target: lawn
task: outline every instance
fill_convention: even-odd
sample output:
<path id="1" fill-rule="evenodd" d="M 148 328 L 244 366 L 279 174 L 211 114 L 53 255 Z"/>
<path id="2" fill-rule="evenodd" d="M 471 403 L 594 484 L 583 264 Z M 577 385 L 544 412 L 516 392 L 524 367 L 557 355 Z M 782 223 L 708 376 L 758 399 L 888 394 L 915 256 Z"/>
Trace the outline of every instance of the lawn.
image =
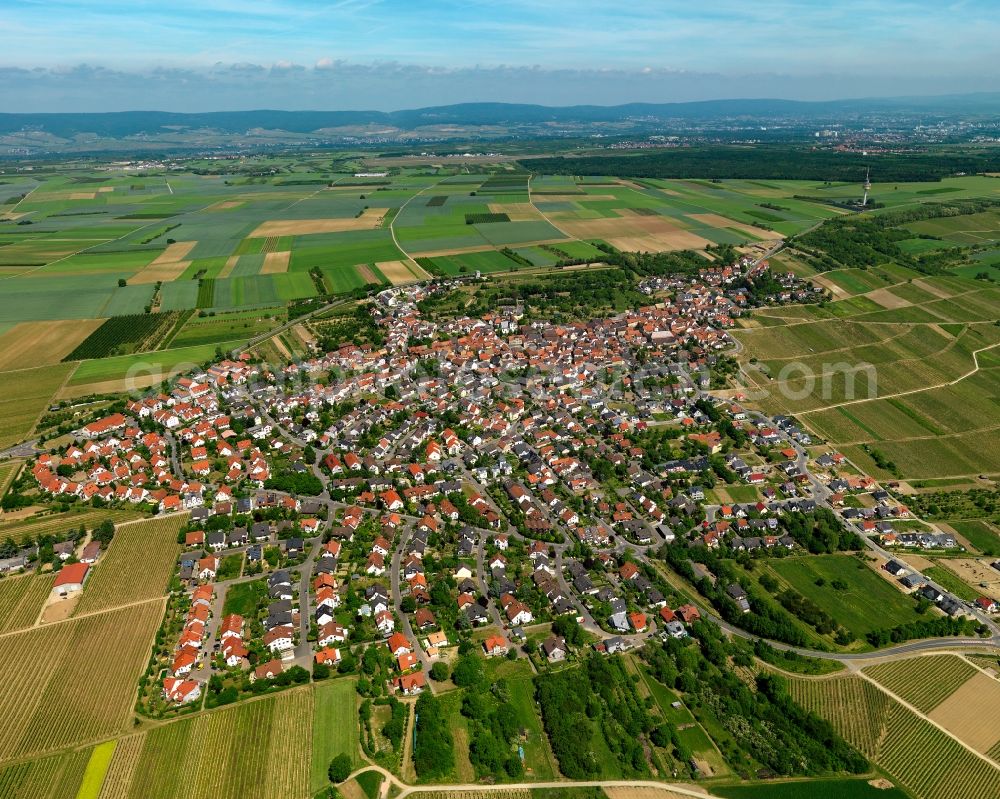
<path id="1" fill-rule="evenodd" d="M 862 638 L 870 631 L 912 622 L 922 618 L 917 614 L 914 601 L 877 575 L 857 557 L 844 554 L 796 556 L 769 561 L 768 567 L 801 594 L 807 596 L 857 637 Z M 835 581 L 846 583 L 847 589 L 838 590 L 831 585 Z M 821 578 L 824 584 L 816 585 Z"/>
<path id="2" fill-rule="evenodd" d="M 318 683 L 314 687 L 311 774 L 311 792 L 317 792 L 328 783 L 327 770 L 332 759 L 341 753 L 349 755 L 355 768 L 362 764 L 359 741 L 359 721 L 357 711 L 356 681 L 352 679 L 336 679 L 328 682 Z"/>

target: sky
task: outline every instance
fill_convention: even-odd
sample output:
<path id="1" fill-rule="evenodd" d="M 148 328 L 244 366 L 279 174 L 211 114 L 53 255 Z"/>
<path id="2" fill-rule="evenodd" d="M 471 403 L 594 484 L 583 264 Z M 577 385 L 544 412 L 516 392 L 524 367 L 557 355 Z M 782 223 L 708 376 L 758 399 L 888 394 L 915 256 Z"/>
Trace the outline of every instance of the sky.
<path id="1" fill-rule="evenodd" d="M 1000 30 L 997 0 L 701 0 L 492 0 L 53 0 L 2 0 L 0 15 L 0 111 L 237 110 L 256 108 L 392 110 L 458 102 L 495 101 L 557 105 L 659 102 L 748 97 L 776 97 L 805 100 L 995 91 L 1000 84 L 997 52 Z"/>

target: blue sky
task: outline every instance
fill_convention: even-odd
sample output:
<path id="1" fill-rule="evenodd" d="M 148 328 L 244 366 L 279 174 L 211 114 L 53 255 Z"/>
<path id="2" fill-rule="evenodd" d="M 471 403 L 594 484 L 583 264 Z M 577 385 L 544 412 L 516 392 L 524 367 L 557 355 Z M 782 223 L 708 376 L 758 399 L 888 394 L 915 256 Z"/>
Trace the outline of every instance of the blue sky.
<path id="1" fill-rule="evenodd" d="M 963 0 L 953 3 L 918 0 L 738 0 L 598 2 L 594 0 L 408 0 L 7 0 L 0 14 L 0 108 L 7 110 L 235 109 L 253 107 L 386 109 L 475 100 L 568 104 L 774 96 L 804 99 L 992 90 L 999 85 L 995 53 L 1000 31 L 996 0 Z"/>

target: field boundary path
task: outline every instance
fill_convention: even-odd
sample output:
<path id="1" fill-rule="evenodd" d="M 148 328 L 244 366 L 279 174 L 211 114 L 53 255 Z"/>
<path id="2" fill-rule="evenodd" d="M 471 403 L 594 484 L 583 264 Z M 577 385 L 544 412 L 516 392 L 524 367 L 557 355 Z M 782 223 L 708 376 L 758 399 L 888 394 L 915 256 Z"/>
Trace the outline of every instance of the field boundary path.
<path id="1" fill-rule="evenodd" d="M 946 387 L 956 384 L 981 371 L 978 359 L 978 354 L 998 347 L 1000 343 L 995 343 L 976 350 L 972 352 L 974 368 L 952 380 L 941 383 L 889 394 L 846 401 L 817 408 L 799 411 L 795 415 L 804 415 L 856 404 L 900 397 Z"/>

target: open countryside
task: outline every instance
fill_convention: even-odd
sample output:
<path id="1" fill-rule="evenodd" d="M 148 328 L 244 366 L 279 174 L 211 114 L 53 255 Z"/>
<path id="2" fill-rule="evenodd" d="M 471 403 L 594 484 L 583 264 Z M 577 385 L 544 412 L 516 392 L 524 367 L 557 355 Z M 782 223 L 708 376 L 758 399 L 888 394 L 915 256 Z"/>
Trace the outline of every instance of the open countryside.
<path id="1" fill-rule="evenodd" d="M 865 3 L 864 9 L 774 3 L 633 4 L 425 3 L 134 3 L 8 3 L 0 93 L 0 799 L 1000 799 L 1000 98 L 994 77 L 995 8 L 986 0 Z"/>

